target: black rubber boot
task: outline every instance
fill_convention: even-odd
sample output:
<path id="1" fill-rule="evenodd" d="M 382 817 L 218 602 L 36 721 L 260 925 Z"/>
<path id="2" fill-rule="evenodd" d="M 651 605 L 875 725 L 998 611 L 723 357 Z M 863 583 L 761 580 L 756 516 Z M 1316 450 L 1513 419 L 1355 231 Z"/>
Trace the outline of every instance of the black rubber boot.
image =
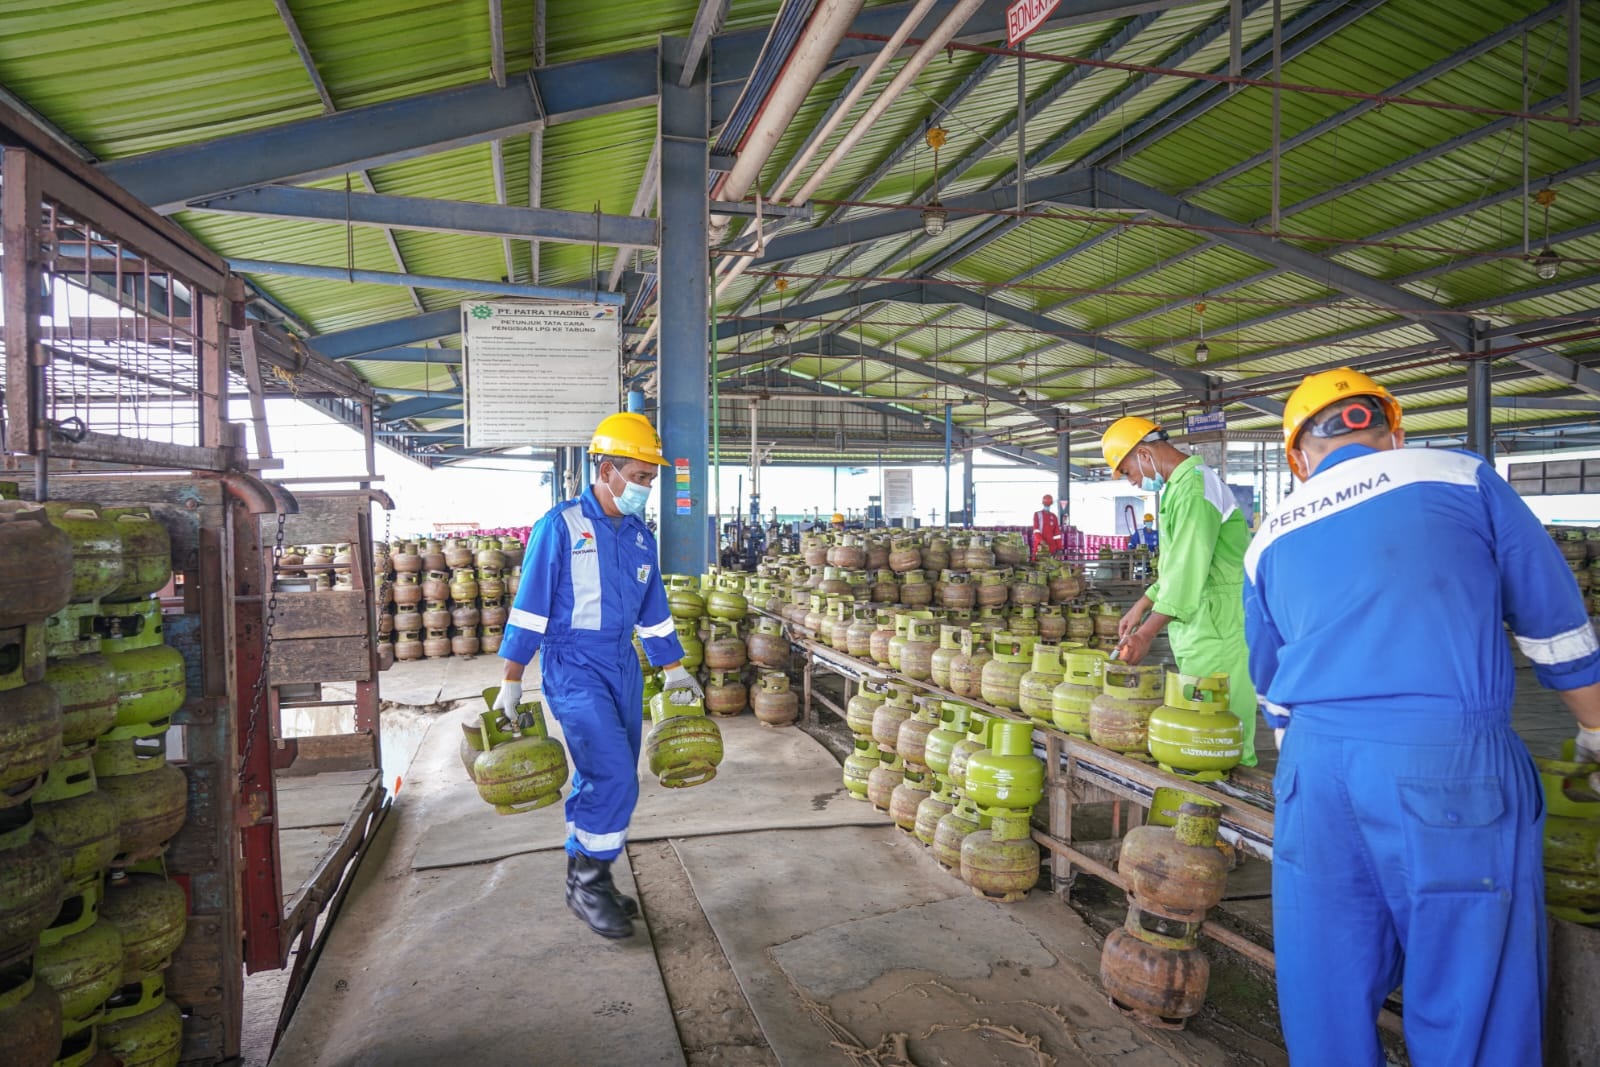
<path id="1" fill-rule="evenodd" d="M 598 860 L 586 855 L 569 853 L 566 899 L 569 908 L 593 930 L 602 936 L 614 939 L 626 938 L 634 934 L 633 926 L 616 897 L 610 878 L 610 862 Z"/>
<path id="2" fill-rule="evenodd" d="M 637 901 L 632 897 L 625 894 L 616 888 L 611 872 L 609 863 L 607 863 L 603 880 L 605 888 L 611 893 L 624 913 L 631 921 L 639 918 L 640 913 Z M 568 876 L 567 880 L 569 897 L 574 881 L 574 868 L 571 861 L 572 857 L 569 852 Z"/>

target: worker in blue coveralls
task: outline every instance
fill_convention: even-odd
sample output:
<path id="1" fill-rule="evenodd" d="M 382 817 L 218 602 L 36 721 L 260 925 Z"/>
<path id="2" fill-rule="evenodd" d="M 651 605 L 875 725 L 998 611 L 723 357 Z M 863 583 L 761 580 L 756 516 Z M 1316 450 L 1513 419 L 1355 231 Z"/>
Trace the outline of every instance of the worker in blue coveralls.
<path id="1" fill-rule="evenodd" d="M 1158 536 L 1153 524 L 1155 516 L 1151 513 L 1144 513 L 1142 527 L 1130 534 L 1126 547 L 1130 551 L 1143 548 L 1153 555 L 1157 553 L 1159 544 Z"/>
<path id="2" fill-rule="evenodd" d="M 641 748 L 643 678 L 631 640 L 637 631 L 650 662 L 665 669 L 664 691 L 685 690 L 700 698 L 701 688 L 681 662 L 684 652 L 675 631 L 659 569 L 657 541 L 641 519 L 659 468 L 665 465 L 659 436 L 643 415 L 625 412 L 603 419 L 593 436 L 588 454 L 598 457 L 596 480 L 586 492 L 551 509 L 532 530 L 523 566 L 523 575 L 499 653 L 506 662 L 496 708 L 515 720 L 525 666 L 541 651 L 542 697 L 561 725 L 575 770 L 566 804 L 568 866 L 566 904 L 596 932 L 611 939 L 631 936 L 638 902 L 616 890 L 610 867 L 623 848 L 639 792 L 637 769 Z"/>
<path id="3" fill-rule="evenodd" d="M 1509 724 L 1515 678 L 1506 627 L 1546 687 L 1557 689 L 1579 723 L 1579 759 L 1600 756 L 1600 649 L 1571 572 L 1533 513 L 1483 458 L 1456 450 L 1402 449 L 1401 406 L 1367 375 L 1344 368 L 1307 377 L 1288 400 L 1283 423 L 1289 463 L 1302 484 L 1263 525 L 1246 555 L 1245 609 L 1251 675 L 1282 748 L 1276 779 L 1273 897 L 1278 996 L 1286 1043 L 1294 1067 L 1376 1067 L 1384 1062 L 1375 1023 L 1387 993 L 1402 987 L 1405 1038 L 1412 1062 L 1425 1067 L 1532 1067 L 1540 1063 L 1547 975 L 1541 863 L 1544 809 L 1530 754 Z"/>

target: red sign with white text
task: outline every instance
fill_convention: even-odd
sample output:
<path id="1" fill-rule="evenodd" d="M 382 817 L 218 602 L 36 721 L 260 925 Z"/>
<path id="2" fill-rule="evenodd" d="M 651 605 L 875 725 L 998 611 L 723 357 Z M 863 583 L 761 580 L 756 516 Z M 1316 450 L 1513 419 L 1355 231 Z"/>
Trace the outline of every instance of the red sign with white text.
<path id="1" fill-rule="evenodd" d="M 1006 9 L 1007 42 L 1011 46 L 1016 46 L 1047 20 L 1060 4 L 1061 0 L 1017 0 Z"/>

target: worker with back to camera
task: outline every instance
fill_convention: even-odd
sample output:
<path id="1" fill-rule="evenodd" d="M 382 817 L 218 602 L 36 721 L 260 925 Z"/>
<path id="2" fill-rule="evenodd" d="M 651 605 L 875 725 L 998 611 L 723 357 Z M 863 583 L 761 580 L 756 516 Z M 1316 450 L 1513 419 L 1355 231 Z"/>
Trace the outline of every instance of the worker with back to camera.
<path id="1" fill-rule="evenodd" d="M 601 421 L 587 451 L 598 459 L 595 481 L 583 494 L 550 510 L 531 531 L 521 581 L 499 654 L 506 662 L 496 708 L 515 720 L 525 665 L 540 652 L 543 699 L 561 725 L 574 770 L 566 806 L 568 864 L 566 894 L 567 905 L 596 932 L 611 939 L 631 936 L 638 902 L 616 890 L 610 867 L 622 850 L 639 791 L 637 769 L 642 744 L 642 676 L 631 640 L 637 631 L 651 664 L 664 668 L 667 700 L 679 689 L 701 697 L 701 688 L 681 663 L 684 652 L 676 634 L 660 572 L 656 540 L 641 520 L 659 467 L 665 465 L 659 436 L 643 415 L 622 412 Z"/>
<path id="2" fill-rule="evenodd" d="M 1535 516 L 1488 462 L 1475 454 L 1445 449 L 1404 449 L 1400 404 L 1364 373 L 1343 369 L 1308 376 L 1287 400 L 1283 423 L 1288 460 L 1302 486 L 1262 526 L 1246 557 L 1246 612 L 1252 672 L 1282 749 L 1277 773 L 1272 897 L 1279 1005 L 1289 1054 L 1296 1067 L 1375 1067 L 1385 1062 L 1374 1024 L 1386 994 L 1403 986 L 1405 1036 L 1412 1063 L 1464 1067 L 1540 1065 L 1546 972 L 1541 789 L 1531 757 L 1509 722 L 1515 684 L 1507 626 L 1543 685 L 1557 690 L 1579 723 L 1579 759 L 1600 759 L 1600 649 L 1569 568 Z"/>
<path id="3" fill-rule="evenodd" d="M 1053 506 L 1054 501 L 1050 494 L 1044 494 L 1042 501 L 1043 507 L 1033 515 L 1032 546 L 1033 558 L 1053 557 L 1059 553 L 1063 546 L 1062 532 L 1060 520 Z"/>
<path id="4" fill-rule="evenodd" d="M 1142 527 L 1130 534 L 1127 544 L 1127 550 L 1132 551 L 1143 548 L 1153 555 L 1158 551 L 1158 537 L 1153 525 L 1155 516 L 1148 512 L 1144 514 Z"/>
<path id="5" fill-rule="evenodd" d="M 1161 553 L 1161 575 L 1119 621 L 1119 658 L 1136 665 L 1147 656 L 1153 639 L 1166 627 L 1177 669 L 1185 675 L 1228 674 L 1231 710 L 1243 726 L 1242 764 L 1255 766 L 1256 694 L 1250 682 L 1242 606 L 1243 558 L 1249 539 L 1245 521 L 1231 490 L 1216 471 L 1174 447 L 1161 427 L 1147 419 L 1128 415 L 1115 421 L 1102 437 L 1103 456 L 1113 472 L 1144 491 L 1158 493 L 1158 508 L 1165 544 Z"/>

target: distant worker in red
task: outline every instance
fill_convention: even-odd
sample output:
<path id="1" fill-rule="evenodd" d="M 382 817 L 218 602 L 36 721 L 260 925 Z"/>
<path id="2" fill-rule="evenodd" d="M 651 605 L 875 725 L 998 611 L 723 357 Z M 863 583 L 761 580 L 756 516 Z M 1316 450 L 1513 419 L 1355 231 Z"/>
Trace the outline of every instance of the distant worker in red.
<path id="1" fill-rule="evenodd" d="M 1032 545 L 1034 558 L 1057 555 L 1063 547 L 1062 532 L 1060 520 L 1053 506 L 1053 496 L 1045 494 L 1042 501 L 1043 506 L 1033 517 Z"/>

